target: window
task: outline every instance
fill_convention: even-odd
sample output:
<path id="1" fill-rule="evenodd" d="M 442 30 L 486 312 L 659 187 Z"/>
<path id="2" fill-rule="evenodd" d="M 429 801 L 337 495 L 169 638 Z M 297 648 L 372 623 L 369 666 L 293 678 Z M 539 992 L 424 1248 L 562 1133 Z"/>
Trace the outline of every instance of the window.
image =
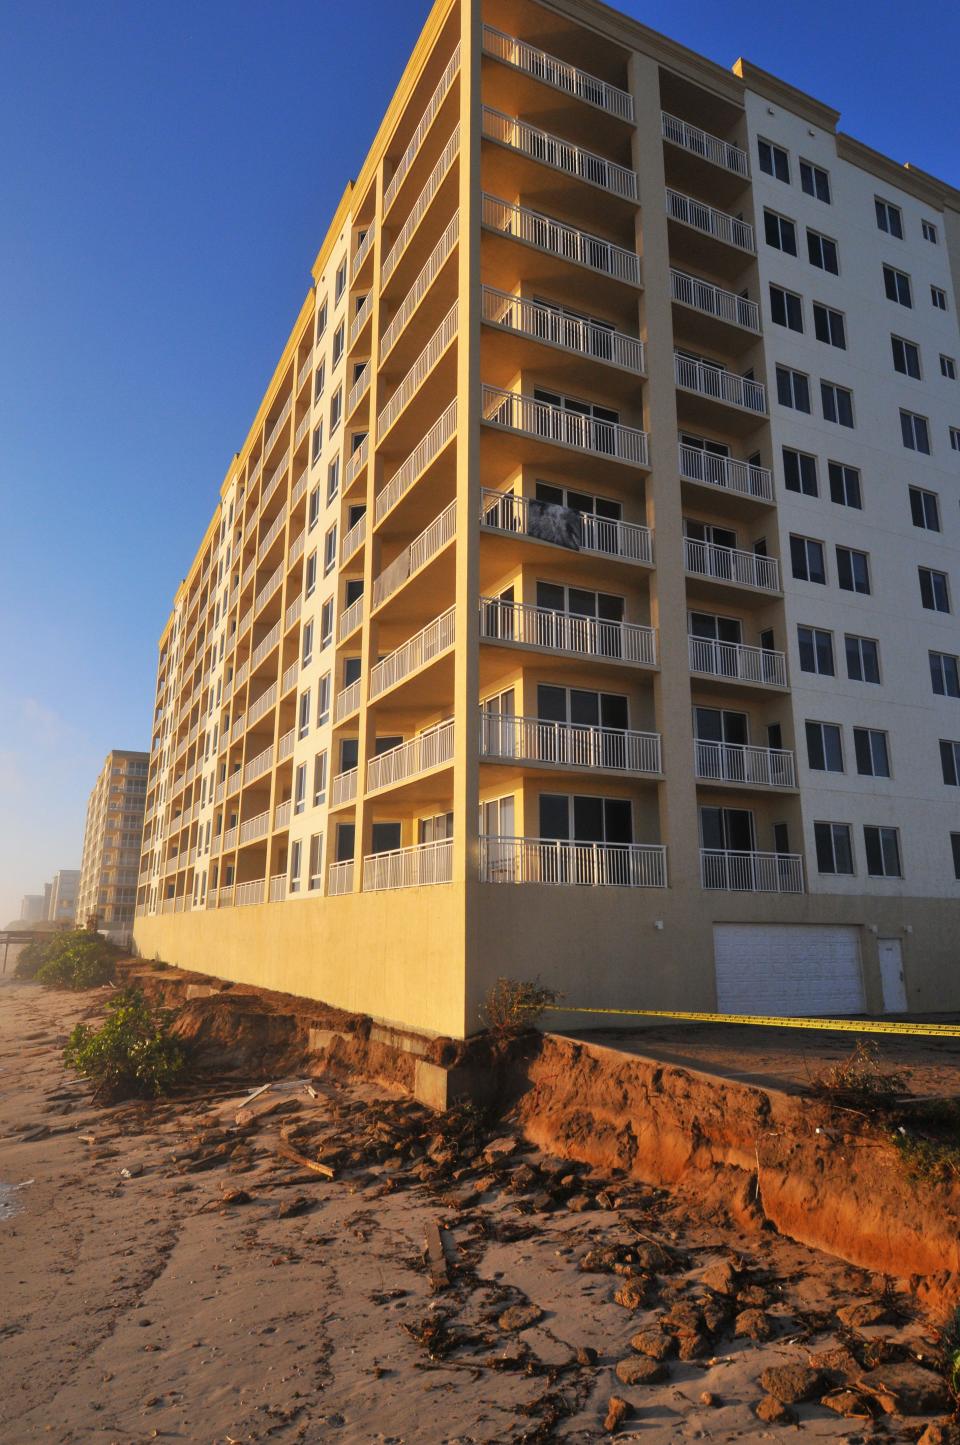
<path id="1" fill-rule="evenodd" d="M 335 523 L 327 532 L 324 539 L 324 576 L 328 575 L 334 568 L 336 564 L 337 527 Z"/>
<path id="2" fill-rule="evenodd" d="M 827 676 L 835 676 L 835 670 L 832 632 L 803 625 L 798 625 L 798 641 L 801 671 Z"/>
<path id="3" fill-rule="evenodd" d="M 857 771 L 861 776 L 890 777 L 889 751 L 886 732 L 862 727 L 854 727 L 853 731 Z"/>
<path id="4" fill-rule="evenodd" d="M 902 877 L 898 828 L 864 825 L 864 839 L 868 874 L 872 877 Z"/>
<path id="5" fill-rule="evenodd" d="M 328 505 L 336 496 L 339 490 L 340 468 L 340 458 L 338 454 L 330 463 L 328 467 L 327 498 Z"/>
<path id="6" fill-rule="evenodd" d="M 825 420 L 850 428 L 854 427 L 853 410 L 853 396 L 850 390 L 822 380 L 820 386 L 823 415 Z"/>
<path id="7" fill-rule="evenodd" d="M 289 887 L 291 893 L 300 891 L 301 879 L 302 843 L 298 840 L 292 843 L 290 847 L 290 876 Z"/>
<path id="8" fill-rule="evenodd" d="M 845 649 L 848 679 L 875 684 L 880 684 L 879 649 L 876 640 L 854 635 L 845 635 Z"/>
<path id="9" fill-rule="evenodd" d="M 296 815 L 305 811 L 306 801 L 306 774 L 307 768 L 306 763 L 302 763 L 297 766 L 295 773 L 294 802 L 293 810 Z"/>
<path id="10" fill-rule="evenodd" d="M 838 584 L 841 589 L 866 594 L 871 592 L 869 575 L 868 554 L 858 550 L 837 546 L 836 551 L 837 560 Z"/>
<path id="11" fill-rule="evenodd" d="M 792 220 L 772 211 L 764 209 L 764 224 L 765 238 L 768 245 L 792 256 L 797 256 L 796 226 Z"/>
<path id="12" fill-rule="evenodd" d="M 323 834 L 311 835 L 309 847 L 308 890 L 316 890 L 321 887 L 322 879 L 322 852 Z"/>
<path id="13" fill-rule="evenodd" d="M 944 354 L 940 354 L 940 368 L 942 376 L 947 379 L 955 381 L 957 377 L 956 363 L 954 358 Z"/>
<path id="14" fill-rule="evenodd" d="M 799 165 L 802 191 L 830 205 L 831 198 L 828 173 L 821 168 L 801 158 Z"/>
<path id="15" fill-rule="evenodd" d="M 910 485 L 909 494 L 912 523 L 917 527 L 938 532 L 941 530 L 940 524 L 938 499 L 936 494 Z"/>
<path id="16" fill-rule="evenodd" d="M 330 427 L 331 435 L 339 425 L 342 414 L 342 387 L 338 387 L 331 400 L 330 411 Z"/>
<path id="17" fill-rule="evenodd" d="M 323 438 L 323 423 L 322 420 L 313 428 L 311 452 L 311 462 L 314 463 L 318 460 L 322 450 Z"/>
<path id="18" fill-rule="evenodd" d="M 891 338 L 894 370 L 917 380 L 921 380 L 920 361 L 919 347 L 914 343 L 894 335 Z"/>
<path id="19" fill-rule="evenodd" d="M 326 329 L 328 318 L 328 303 L 325 297 L 317 312 L 316 337 L 318 343 L 324 334 Z"/>
<path id="20" fill-rule="evenodd" d="M 814 497 L 818 496 L 817 462 L 815 456 L 784 447 L 782 451 L 785 485 L 787 490 Z"/>
<path id="21" fill-rule="evenodd" d="M 826 579 L 823 544 L 816 540 L 792 533 L 790 540 L 792 571 L 794 578 L 825 585 Z"/>
<path id="22" fill-rule="evenodd" d="M 319 679 L 317 691 L 317 720 L 318 726 L 329 721 L 331 686 L 331 676 L 328 671 Z"/>
<path id="23" fill-rule="evenodd" d="M 837 874 L 850 875 L 854 873 L 850 825 L 845 823 L 814 822 L 814 832 L 818 871 L 822 874 Z"/>
<path id="24" fill-rule="evenodd" d="M 813 307 L 814 326 L 816 338 L 820 341 L 841 349 L 846 349 L 845 323 L 843 314 L 820 303 L 814 302 Z"/>
<path id="25" fill-rule="evenodd" d="M 325 382 L 325 361 L 321 361 L 315 371 L 314 390 L 313 399 L 315 405 L 318 402 L 323 393 Z"/>
<path id="26" fill-rule="evenodd" d="M 814 770 L 843 773 L 844 769 L 841 728 L 837 725 L 806 720 L 805 727 L 809 767 Z"/>
<path id="27" fill-rule="evenodd" d="M 345 332 L 344 324 L 342 321 L 337 328 L 334 335 L 332 353 L 332 365 L 336 366 L 342 358 L 344 350 Z"/>
<path id="28" fill-rule="evenodd" d="M 908 308 L 912 307 L 910 278 L 904 273 L 884 264 L 883 271 L 885 293 L 888 299 Z"/>
<path id="29" fill-rule="evenodd" d="M 305 567 L 305 580 L 304 596 L 308 598 L 313 594 L 316 585 L 317 571 L 317 553 L 315 549 L 307 559 Z"/>
<path id="30" fill-rule="evenodd" d="M 960 451 L 960 428 L 951 426 L 949 429 L 949 433 L 951 449 L 955 451 Z"/>
<path id="31" fill-rule="evenodd" d="M 300 695 L 298 715 L 298 738 L 302 739 L 308 735 L 310 724 L 310 690 L 308 689 Z"/>
<path id="32" fill-rule="evenodd" d="M 960 698 L 960 658 L 953 655 L 930 651 L 928 655 L 933 692 L 938 695 Z"/>
<path id="33" fill-rule="evenodd" d="M 946 786 L 960 786 L 960 742 L 950 740 L 940 739 L 939 744 L 943 781 Z"/>
<path id="34" fill-rule="evenodd" d="M 807 233 L 807 240 L 808 258 L 811 264 L 827 272 L 835 275 L 839 275 L 838 247 L 834 240 L 808 228 Z"/>
<path id="35" fill-rule="evenodd" d="M 901 408 L 900 417 L 903 444 L 906 448 L 930 455 L 929 427 L 927 418 Z"/>
<path id="36" fill-rule="evenodd" d="M 313 620 L 304 625 L 302 632 L 302 651 L 301 664 L 304 668 L 312 661 L 314 627 Z"/>
<path id="37" fill-rule="evenodd" d="M 347 262 L 345 257 L 336 271 L 335 284 L 335 301 L 339 301 L 343 294 L 346 286 Z"/>
<path id="38" fill-rule="evenodd" d="M 615 844 L 628 844 L 633 841 L 632 806 L 629 799 L 576 795 L 541 793 L 539 800 L 540 838 L 561 841 L 605 842 Z"/>
<path id="39" fill-rule="evenodd" d="M 934 307 L 941 311 L 946 312 L 948 308 L 947 303 L 947 298 L 945 290 L 932 284 L 930 288 L 931 294 L 931 300 Z"/>
<path id="40" fill-rule="evenodd" d="M 758 144 L 759 163 L 761 171 L 789 184 L 790 180 L 788 151 L 770 142 L 760 138 Z"/>
<path id="41" fill-rule="evenodd" d="M 771 315 L 774 323 L 802 333 L 803 331 L 802 305 L 800 296 L 771 284 L 770 291 Z"/>
<path id="42" fill-rule="evenodd" d="M 314 806 L 324 803 L 326 799 L 327 773 L 327 750 L 315 753 L 313 773 L 313 802 Z"/>
<path id="43" fill-rule="evenodd" d="M 312 530 L 318 522 L 320 509 L 320 490 L 318 485 L 311 491 L 308 504 L 308 531 Z"/>
<path id="44" fill-rule="evenodd" d="M 960 833 L 951 833 L 950 836 L 954 873 L 955 878 L 960 879 Z"/>
<path id="45" fill-rule="evenodd" d="M 831 500 L 838 505 L 844 505 L 857 509 L 862 509 L 862 497 L 859 472 L 856 468 L 833 461 L 828 461 L 828 472 Z"/>
<path id="46" fill-rule="evenodd" d="M 809 379 L 805 374 L 778 365 L 776 369 L 777 395 L 781 405 L 807 413 L 811 411 L 809 392 Z"/>
<path id="47" fill-rule="evenodd" d="M 320 644 L 321 650 L 329 645 L 332 640 L 333 630 L 333 610 L 334 606 L 333 599 L 329 598 L 322 605 L 320 617 Z"/>
<path id="48" fill-rule="evenodd" d="M 933 244 L 938 244 L 938 235 L 936 226 L 931 222 L 924 218 L 921 222 L 922 233 L 923 239 Z"/>
<path id="49" fill-rule="evenodd" d="M 918 567 L 922 605 L 925 609 L 949 614 L 950 609 L 947 574 L 925 567 Z"/>
<path id="50" fill-rule="evenodd" d="M 875 205 L 877 224 L 880 230 L 898 239 L 903 239 L 903 234 L 902 214 L 899 208 L 879 198 L 875 198 Z"/>

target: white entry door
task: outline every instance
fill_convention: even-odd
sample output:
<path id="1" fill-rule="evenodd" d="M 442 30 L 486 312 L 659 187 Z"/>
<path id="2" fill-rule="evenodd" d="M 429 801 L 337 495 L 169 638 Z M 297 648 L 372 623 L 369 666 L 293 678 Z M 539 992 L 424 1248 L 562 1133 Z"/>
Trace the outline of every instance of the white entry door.
<path id="1" fill-rule="evenodd" d="M 878 954 L 880 970 L 884 1011 L 888 1013 L 902 1013 L 907 1011 L 907 1002 L 903 969 L 901 942 L 899 938 L 878 938 Z"/>

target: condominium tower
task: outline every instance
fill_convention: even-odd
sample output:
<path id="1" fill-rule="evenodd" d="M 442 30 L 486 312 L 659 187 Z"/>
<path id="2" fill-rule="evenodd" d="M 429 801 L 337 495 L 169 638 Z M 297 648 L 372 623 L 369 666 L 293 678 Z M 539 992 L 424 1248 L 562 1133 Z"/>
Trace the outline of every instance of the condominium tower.
<path id="1" fill-rule="evenodd" d="M 464 1034 L 495 977 L 540 977 L 576 1006 L 806 1014 L 960 1007 L 954 940 L 960 884 L 960 408 L 958 300 L 960 192 L 837 131 L 838 112 L 742 60 L 729 72 L 593 0 L 437 0 L 356 181 L 348 186 L 313 266 L 313 282 L 161 636 L 135 939 L 145 955 L 287 990 L 427 1031 Z"/>
<path id="2" fill-rule="evenodd" d="M 77 896 L 80 879 L 80 870 L 58 870 L 48 887 L 50 891 L 47 903 L 47 920 L 55 923 L 72 925 L 76 912 Z"/>
<path id="3" fill-rule="evenodd" d="M 95 917 L 98 930 L 120 941 L 128 940 L 133 923 L 143 828 L 143 821 L 149 754 L 144 752 L 113 750 L 107 756 L 88 801 L 76 913 L 77 926 L 84 927 Z"/>

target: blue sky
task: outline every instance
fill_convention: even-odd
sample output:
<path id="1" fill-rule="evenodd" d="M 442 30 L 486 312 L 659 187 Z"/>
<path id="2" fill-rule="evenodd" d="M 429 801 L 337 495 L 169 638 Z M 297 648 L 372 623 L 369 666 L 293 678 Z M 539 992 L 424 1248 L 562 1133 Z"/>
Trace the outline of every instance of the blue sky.
<path id="1" fill-rule="evenodd" d="M 38 889 L 57 867 L 79 866 L 86 796 L 108 748 L 148 746 L 157 635 L 309 283 L 309 267 L 346 180 L 356 173 L 428 8 L 427 0 L 161 0 L 7 0 L 3 7 L 4 60 L 0 99 L 0 639 L 0 926 L 17 915 L 20 894 Z M 927 0 L 909 6 L 811 0 L 801 5 L 621 0 L 620 8 L 727 66 L 740 54 L 842 110 L 841 127 L 871 145 L 960 185 L 960 148 L 955 103 L 960 10 Z"/>

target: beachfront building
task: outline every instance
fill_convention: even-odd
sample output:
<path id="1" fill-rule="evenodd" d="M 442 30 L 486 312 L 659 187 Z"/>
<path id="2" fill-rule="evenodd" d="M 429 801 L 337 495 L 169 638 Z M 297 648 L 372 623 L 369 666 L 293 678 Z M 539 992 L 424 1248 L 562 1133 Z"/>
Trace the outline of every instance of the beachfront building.
<path id="1" fill-rule="evenodd" d="M 49 895 L 47 901 L 47 920 L 62 926 L 72 926 L 75 917 L 80 874 L 79 870 L 68 870 L 62 869 L 55 874 L 49 886 Z"/>
<path id="2" fill-rule="evenodd" d="M 107 755 L 88 802 L 85 826 L 82 861 L 75 910 L 76 924 L 83 929 L 91 925 L 118 943 L 128 943 L 133 922 L 141 846 L 149 756 L 147 752 L 113 750 Z"/>
<path id="3" fill-rule="evenodd" d="M 957 322 L 960 193 L 842 133 L 836 110 L 742 60 L 729 72 L 593 0 L 437 0 L 373 143 L 319 247 L 310 288 L 161 635 L 135 940 L 146 955 L 312 996 L 421 1029 L 463 1034 L 493 978 L 540 976 L 576 1005 L 793 1013 L 932 1010 L 960 1005 L 953 936 L 960 886 L 960 335 Z"/>

